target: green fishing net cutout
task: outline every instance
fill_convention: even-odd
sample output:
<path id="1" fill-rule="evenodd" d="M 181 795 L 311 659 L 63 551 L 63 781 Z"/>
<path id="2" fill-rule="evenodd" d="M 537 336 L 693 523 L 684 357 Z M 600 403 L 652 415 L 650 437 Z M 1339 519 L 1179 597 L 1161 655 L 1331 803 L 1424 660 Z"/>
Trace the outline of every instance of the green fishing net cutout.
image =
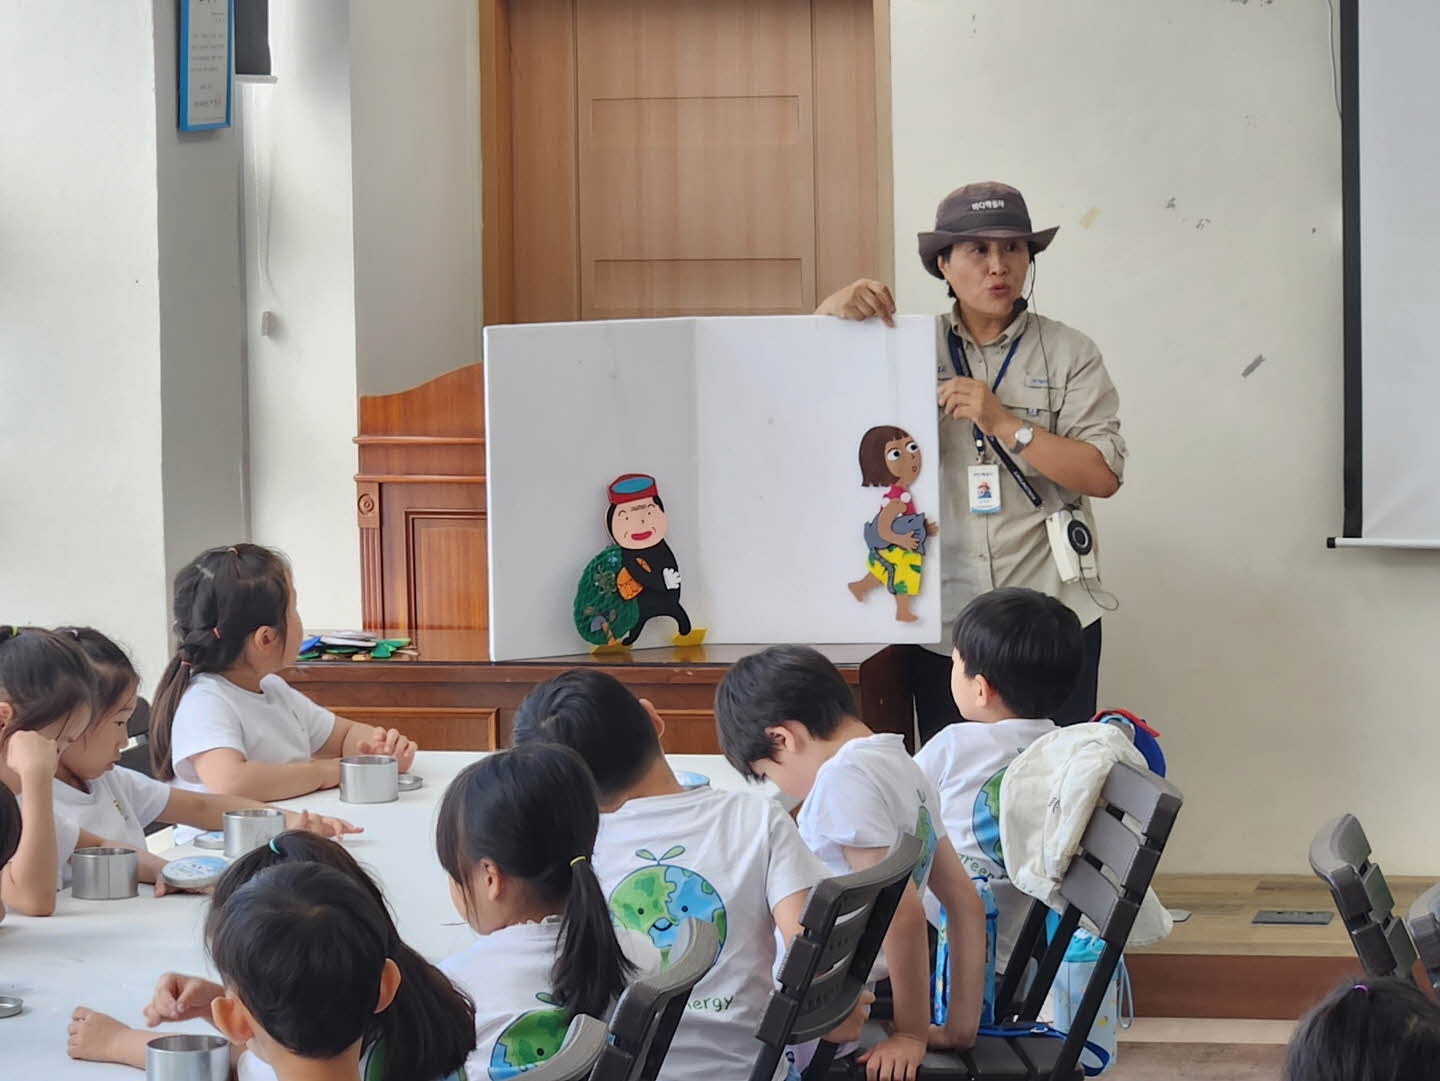
<path id="1" fill-rule="evenodd" d="M 623 639 L 638 622 L 638 606 L 634 600 L 625 600 L 617 589 L 617 578 L 623 566 L 621 550 L 618 545 L 610 545 L 588 563 L 578 583 L 573 612 L 576 630 L 585 641 L 593 645 L 608 645 Z"/>

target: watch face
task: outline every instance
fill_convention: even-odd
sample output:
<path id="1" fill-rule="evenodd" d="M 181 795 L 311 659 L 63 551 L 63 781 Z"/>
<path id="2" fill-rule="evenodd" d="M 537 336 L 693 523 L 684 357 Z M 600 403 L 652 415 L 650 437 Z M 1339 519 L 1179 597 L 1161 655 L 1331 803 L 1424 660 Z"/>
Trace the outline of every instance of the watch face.
<path id="1" fill-rule="evenodd" d="M 1016 435 L 1016 441 L 1017 445 L 1024 447 L 1029 445 L 1033 439 L 1034 431 L 1031 426 L 1026 426 L 1019 429 Z"/>

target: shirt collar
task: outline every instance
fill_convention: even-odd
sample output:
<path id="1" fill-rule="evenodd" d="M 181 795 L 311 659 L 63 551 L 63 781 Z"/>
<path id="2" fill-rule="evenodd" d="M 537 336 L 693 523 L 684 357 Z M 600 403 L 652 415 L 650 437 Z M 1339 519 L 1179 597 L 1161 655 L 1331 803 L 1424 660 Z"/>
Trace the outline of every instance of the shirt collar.
<path id="1" fill-rule="evenodd" d="M 1027 309 L 1022 309 L 994 342 L 985 344 L 1007 345 L 1026 328 L 1029 313 Z M 971 345 L 979 346 L 960 318 L 957 302 L 946 315 L 950 327 L 966 342 Z"/>

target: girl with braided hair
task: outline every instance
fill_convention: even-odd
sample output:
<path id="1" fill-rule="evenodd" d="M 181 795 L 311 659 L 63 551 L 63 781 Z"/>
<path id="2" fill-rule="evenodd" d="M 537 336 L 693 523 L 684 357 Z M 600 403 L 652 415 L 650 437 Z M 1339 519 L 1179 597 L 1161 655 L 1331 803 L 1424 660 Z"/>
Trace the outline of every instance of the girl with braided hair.
<path id="1" fill-rule="evenodd" d="M 155 776 L 190 790 L 239 795 L 264 801 L 288 798 L 339 785 L 339 758 L 362 753 L 395 756 L 402 772 L 409 771 L 417 745 L 396 730 L 367 726 L 335 715 L 292 688 L 277 673 L 295 660 L 303 632 L 289 565 L 280 554 L 259 545 L 245 543 L 207 550 L 180 571 L 174 585 L 173 611 L 179 645 L 158 686 L 151 719 L 150 746 Z"/>

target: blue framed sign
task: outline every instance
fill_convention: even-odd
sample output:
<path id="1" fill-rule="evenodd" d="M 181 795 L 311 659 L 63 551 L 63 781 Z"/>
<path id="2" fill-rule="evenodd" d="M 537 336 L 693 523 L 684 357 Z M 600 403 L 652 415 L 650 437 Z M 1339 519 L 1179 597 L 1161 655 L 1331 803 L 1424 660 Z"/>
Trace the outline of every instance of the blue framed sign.
<path id="1" fill-rule="evenodd" d="M 178 0 L 180 13 L 178 58 L 179 80 L 178 128 L 182 131 L 206 131 L 230 126 L 232 121 L 234 0 Z"/>

